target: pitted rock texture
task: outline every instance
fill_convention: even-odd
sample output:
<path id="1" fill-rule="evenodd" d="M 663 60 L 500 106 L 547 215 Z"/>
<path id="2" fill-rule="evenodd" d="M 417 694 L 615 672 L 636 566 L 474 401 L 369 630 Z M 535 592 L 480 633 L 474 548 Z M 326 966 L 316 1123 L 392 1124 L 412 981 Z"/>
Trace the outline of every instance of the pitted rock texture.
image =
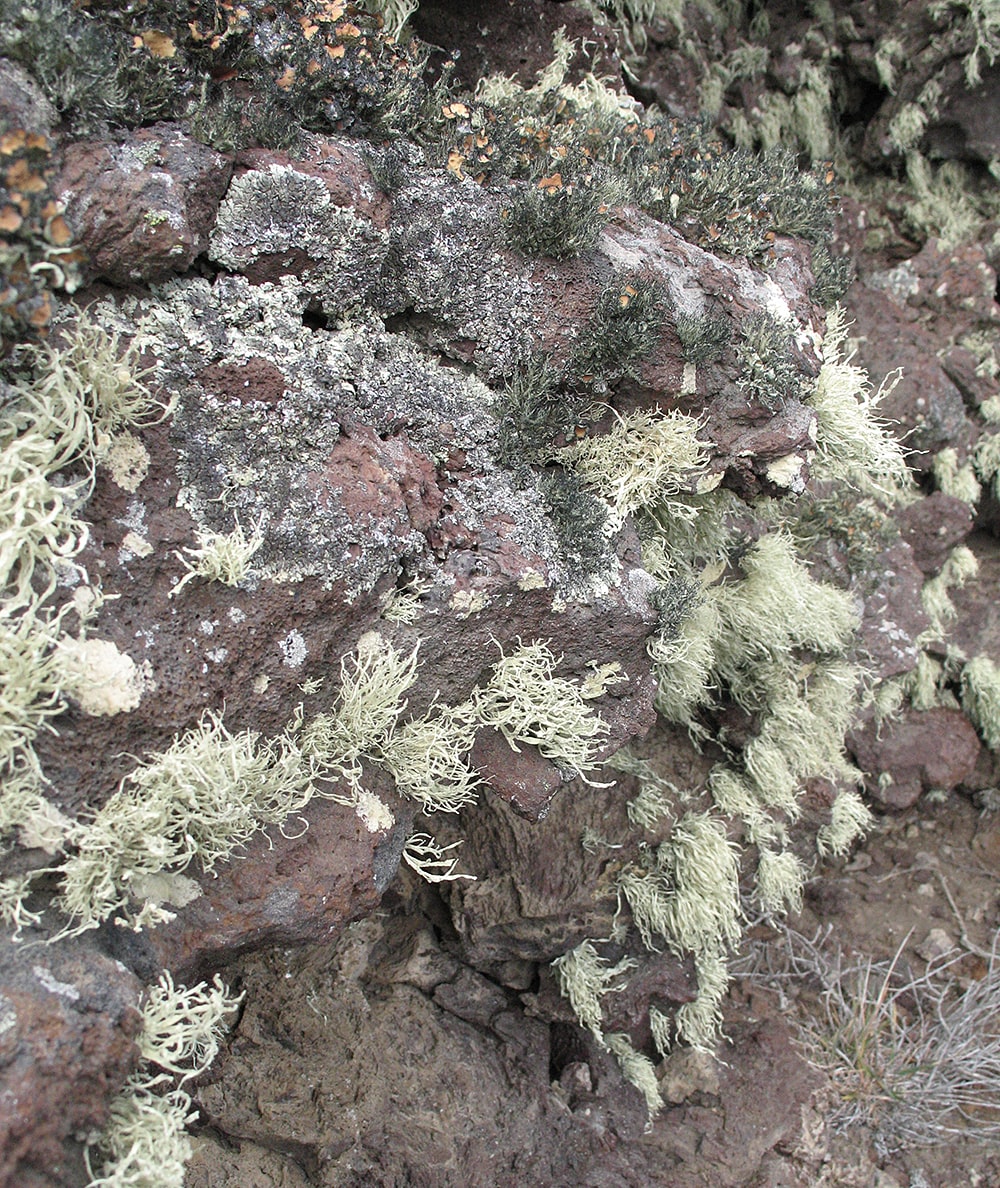
<path id="1" fill-rule="evenodd" d="M 225 157 L 191 138 L 178 127 L 160 123 L 115 141 L 81 141 L 65 146 L 56 187 L 77 241 L 87 254 L 89 275 L 120 285 L 164 280 L 187 270 L 208 245 L 208 234 L 229 181 L 231 164 Z"/>
<path id="2" fill-rule="evenodd" d="M 138 1008 L 142 983 L 118 963 L 95 950 L 88 937 L 64 940 L 52 947 L 1 942 L 0 956 L 0 1183 L 25 1188 L 86 1183 L 79 1137 L 101 1129 L 108 1120 L 108 1101 L 139 1061 L 136 1039 L 142 1022 Z"/>

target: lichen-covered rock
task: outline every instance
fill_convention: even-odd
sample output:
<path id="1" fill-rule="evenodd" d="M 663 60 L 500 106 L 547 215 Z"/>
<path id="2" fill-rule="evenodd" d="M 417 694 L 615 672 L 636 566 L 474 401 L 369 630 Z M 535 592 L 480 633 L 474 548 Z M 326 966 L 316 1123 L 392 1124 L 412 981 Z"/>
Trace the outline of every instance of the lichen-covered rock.
<path id="1" fill-rule="evenodd" d="M 341 148 L 338 157 L 325 161 L 321 170 L 305 172 L 290 165 L 264 162 L 234 178 L 219 209 L 211 239 L 209 258 L 229 271 L 242 273 L 254 282 L 277 281 L 283 276 L 296 276 L 301 287 L 328 317 L 370 302 L 388 246 L 386 233 L 372 218 L 375 192 L 370 182 L 366 204 L 358 193 L 342 194 L 347 169 L 348 153 Z M 356 171 L 362 165 L 356 157 L 353 164 Z M 337 153 L 337 147 L 330 145 L 328 153 Z"/>
<path id="2" fill-rule="evenodd" d="M 160 124 L 134 132 L 117 141 L 79 141 L 65 145 L 56 186 L 79 244 L 87 253 L 89 275 L 121 285 L 162 280 L 187 270 L 208 245 L 208 236 L 232 168 L 225 157 L 192 139 L 178 126 Z"/>

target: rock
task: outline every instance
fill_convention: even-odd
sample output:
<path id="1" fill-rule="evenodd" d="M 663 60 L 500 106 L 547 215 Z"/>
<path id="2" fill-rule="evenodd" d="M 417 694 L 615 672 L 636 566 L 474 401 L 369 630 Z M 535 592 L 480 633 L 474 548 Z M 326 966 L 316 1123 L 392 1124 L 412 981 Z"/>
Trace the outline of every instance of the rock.
<path id="1" fill-rule="evenodd" d="M 928 128 L 927 144 L 934 157 L 976 161 L 988 166 L 1000 151 L 1000 66 L 990 65 L 982 69 L 981 82 L 973 88 L 960 85 L 948 90 L 939 115 Z"/>
<path id="2" fill-rule="evenodd" d="M 120 285 L 165 280 L 187 270 L 208 245 L 208 236 L 232 169 L 227 158 L 191 138 L 176 125 L 158 124 L 127 134 L 117 141 L 78 141 L 65 146 L 55 188 L 66 208 L 66 217 L 88 258 L 89 275 Z"/>
<path id="3" fill-rule="evenodd" d="M 0 942 L 0 1184 L 7 1188 L 63 1188 L 87 1181 L 79 1144 L 82 1136 L 98 1132 L 107 1122 L 109 1097 L 116 1093 L 138 1061 L 136 1038 L 142 1021 L 137 1006 L 141 984 L 119 964 L 95 950 L 93 934 L 46 945 Z"/>
<path id="4" fill-rule="evenodd" d="M 15 129 L 22 129 L 27 132 L 48 135 L 58 119 L 56 111 L 35 82 L 23 67 L 12 61 L 4 59 L 0 61 L 0 131 L 4 132 Z"/>
<path id="5" fill-rule="evenodd" d="M 909 465 L 918 471 L 929 470 L 936 451 L 947 445 L 965 449 L 974 438 L 975 430 L 966 415 L 962 395 L 949 378 L 938 360 L 927 352 L 925 331 L 913 312 L 907 311 L 889 296 L 870 288 L 855 284 L 847 300 L 857 317 L 858 357 L 875 381 L 901 368 L 901 378 L 879 407 L 881 416 L 892 424 L 894 434 L 903 440 L 907 448 Z"/>
<path id="6" fill-rule="evenodd" d="M 941 358 L 942 365 L 946 373 L 962 394 L 968 407 L 975 412 L 984 401 L 997 395 L 1000 388 L 995 378 L 981 372 L 980 361 L 973 352 L 960 346 L 952 346 Z"/>
<path id="7" fill-rule="evenodd" d="M 743 1022 L 732 1027 L 725 1060 L 717 1066 L 716 1106 L 688 1104 L 666 1111 L 643 1144 L 649 1153 L 650 1167 L 668 1168 L 672 1159 L 677 1163 L 663 1181 L 684 1188 L 710 1182 L 720 1188 L 737 1188 L 750 1182 L 768 1151 L 794 1144 L 802 1129 L 803 1107 L 822 1083 L 821 1077 L 796 1050 L 786 1022 L 772 1017 L 761 1022 Z M 694 1131 L 695 1147 L 689 1146 Z"/>
<path id="8" fill-rule="evenodd" d="M 373 912 L 398 869 L 403 845 L 412 828 L 413 809 L 382 789 L 395 808 L 390 826 L 382 825 L 349 807 L 315 801 L 283 831 L 274 829 L 253 838 L 243 851 L 208 875 L 192 869 L 180 884 L 185 892 L 182 899 L 171 903 L 169 880 L 163 906 L 176 913 L 176 919 L 138 934 L 109 924 L 103 931 L 110 951 L 148 981 L 162 968 L 171 969 L 176 979 L 190 984 L 207 978 L 241 954 L 267 948 L 332 942 L 350 922 Z"/>
<path id="9" fill-rule="evenodd" d="M 455 78 L 472 90 L 480 79 L 494 73 L 516 77 L 526 88 L 535 85 L 537 74 L 551 63 L 553 55 L 553 35 L 562 27 L 570 40 L 588 42 L 588 56 L 575 55 L 570 65 L 569 79 L 575 82 L 588 70 L 598 74 L 617 70 L 620 51 L 614 28 L 610 22 L 597 21 L 585 10 L 547 3 L 543 0 L 512 0 L 501 6 L 482 0 L 472 0 L 457 7 L 444 0 L 424 0 L 411 20 L 411 26 L 428 45 L 446 48 L 458 57 Z"/>
<path id="10" fill-rule="evenodd" d="M 912 551 L 905 540 L 894 543 L 872 563 L 871 572 L 878 575 L 877 585 L 865 596 L 860 631 L 861 649 L 873 672 L 882 680 L 911 671 L 916 665 L 919 649 L 916 642 L 921 633 L 929 627 L 929 620 L 921 605 L 920 596 L 924 575 L 914 562 Z"/>
<path id="11" fill-rule="evenodd" d="M 968 658 L 983 654 L 1000 663 L 1000 604 L 995 593 L 1000 587 L 1000 542 L 994 537 L 977 531 L 967 539 L 967 543 L 974 553 L 979 563 L 979 572 L 964 585 L 949 592 L 956 611 L 956 618 L 950 625 L 949 642 L 961 649 Z"/>
<path id="12" fill-rule="evenodd" d="M 898 719 L 883 725 L 879 735 L 873 725 L 851 730 L 848 743 L 858 765 L 867 777 L 867 788 L 875 803 L 886 809 L 899 810 L 913 806 L 924 791 L 951 790 L 959 785 L 975 771 L 981 744 L 975 730 L 959 710 L 939 708 L 924 711 L 908 710 Z M 892 778 L 887 784 L 880 782 L 879 775 L 887 772 Z"/>
<path id="13" fill-rule="evenodd" d="M 720 1067 L 713 1055 L 698 1050 L 681 1048 L 671 1052 L 663 1062 L 658 1078 L 662 1095 L 667 1104 L 680 1105 L 697 1092 L 718 1096 L 720 1089 Z"/>
<path id="14" fill-rule="evenodd" d="M 933 492 L 927 497 L 916 501 L 899 511 L 895 518 L 900 527 L 903 539 L 910 547 L 914 562 L 925 577 L 931 577 L 939 571 L 953 548 L 963 541 L 972 528 L 972 511 L 966 503 L 940 492 Z"/>

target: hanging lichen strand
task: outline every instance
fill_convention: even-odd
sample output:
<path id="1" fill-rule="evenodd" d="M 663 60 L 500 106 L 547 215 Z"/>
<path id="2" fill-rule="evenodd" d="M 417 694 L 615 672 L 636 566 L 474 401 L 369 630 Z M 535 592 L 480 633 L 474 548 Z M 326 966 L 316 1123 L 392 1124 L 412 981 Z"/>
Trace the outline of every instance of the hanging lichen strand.
<path id="1" fill-rule="evenodd" d="M 790 844 L 789 828 L 799 819 L 799 798 L 807 780 L 823 778 L 838 788 L 828 820 L 813 840 L 818 854 L 843 853 L 871 822 L 856 788 L 861 776 L 844 757 L 843 738 L 858 709 L 865 672 L 851 657 L 859 618 L 852 594 L 812 578 L 798 542 L 811 539 L 799 520 L 808 512 L 763 500 L 756 509 L 739 505 L 722 489 L 696 495 L 649 480 L 621 503 L 638 520 L 646 565 L 661 583 L 665 623 L 647 642 L 658 684 L 656 706 L 663 719 L 686 726 L 694 738 L 713 740 L 712 708 L 732 702 L 755 723 L 750 738 L 711 770 L 706 791 L 712 807 L 685 807 L 693 792 L 673 789 L 635 747 L 616 756 L 611 765 L 639 783 L 627 815 L 639 835 L 669 833 L 656 847 L 646 845 L 618 874 L 617 889 L 644 947 L 694 954 L 698 997 L 671 1017 L 658 1010 L 650 1026 L 662 1054 L 676 1041 L 713 1051 L 720 1036 L 727 953 L 741 935 L 744 907 L 738 878 L 740 842 L 757 856 L 750 904 L 769 915 L 800 907 L 806 868 Z M 817 409 L 816 460 L 829 480 L 884 508 L 913 497 L 900 447 L 873 416 L 877 405 L 864 372 L 845 358 L 845 319 L 839 309 L 830 316 L 821 374 L 802 398 Z M 584 1025 L 603 1041 L 602 997 L 627 983 L 627 965 L 606 960 L 601 949 L 621 953 L 622 934 L 589 940 L 555 963 L 561 986 Z M 621 442 L 602 446 L 603 462 L 581 472 L 615 506 L 621 486 L 616 474 L 627 472 L 627 432 L 620 428 Z M 991 674 L 984 667 L 967 678 L 970 705 L 988 704 Z M 587 443 L 568 451 L 570 464 L 586 456 Z M 684 468 L 697 460 L 681 453 Z"/>

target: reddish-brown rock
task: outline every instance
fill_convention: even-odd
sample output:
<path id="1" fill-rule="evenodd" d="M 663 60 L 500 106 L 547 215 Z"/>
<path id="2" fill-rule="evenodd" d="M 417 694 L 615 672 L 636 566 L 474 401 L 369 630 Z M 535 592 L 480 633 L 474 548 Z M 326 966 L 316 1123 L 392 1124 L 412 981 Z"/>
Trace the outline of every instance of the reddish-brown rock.
<path id="1" fill-rule="evenodd" d="M 953 548 L 964 540 L 972 528 L 972 511 L 966 503 L 941 492 L 934 492 L 926 498 L 915 501 L 897 513 L 896 520 L 900 527 L 903 540 L 910 546 L 914 562 L 925 576 L 931 577 L 938 572 Z"/>
<path id="2" fill-rule="evenodd" d="M 135 1040 L 142 1021 L 137 1006 L 142 985 L 123 966 L 95 950 L 93 934 L 48 945 L 0 942 L 0 1185 L 6 1188 L 53 1188 L 87 1182 L 79 1145 L 81 1137 L 98 1131 L 106 1124 L 109 1098 L 117 1092 L 139 1059 Z"/>
<path id="3" fill-rule="evenodd" d="M 65 146 L 55 188 L 66 207 L 66 216 L 78 243 L 87 252 L 90 275 L 121 285 L 162 280 L 187 270 L 208 245 L 208 234 L 229 180 L 232 165 L 227 158 L 191 138 L 177 126 L 159 124 L 127 134 L 117 141 L 79 141 Z"/>
<path id="4" fill-rule="evenodd" d="M 395 824 L 387 827 L 365 820 L 351 808 L 319 799 L 309 805 L 300 817 L 287 821 L 284 833 L 275 828 L 252 839 L 245 848 L 206 876 L 191 868 L 203 893 L 186 905 L 175 909 L 177 919 L 145 931 L 140 937 L 127 930 L 113 929 L 110 937 L 122 959 L 151 978 L 160 967 L 171 969 L 179 980 L 190 983 L 207 977 L 242 954 L 265 948 L 329 943 L 337 938 L 347 924 L 374 911 L 398 867 L 403 844 L 411 830 L 413 808 L 376 783 L 372 784 L 392 806 Z"/>
<path id="5" fill-rule="evenodd" d="M 909 710 L 898 719 L 883 725 L 879 733 L 872 725 L 851 731 L 849 744 L 858 765 L 866 775 L 869 793 L 878 805 L 891 810 L 905 809 L 916 803 L 922 793 L 934 790 L 951 790 L 960 784 L 975 771 L 981 745 L 975 730 L 959 710 L 940 708 L 923 711 Z M 889 773 L 891 780 L 884 783 L 878 782 L 882 773 Z"/>

